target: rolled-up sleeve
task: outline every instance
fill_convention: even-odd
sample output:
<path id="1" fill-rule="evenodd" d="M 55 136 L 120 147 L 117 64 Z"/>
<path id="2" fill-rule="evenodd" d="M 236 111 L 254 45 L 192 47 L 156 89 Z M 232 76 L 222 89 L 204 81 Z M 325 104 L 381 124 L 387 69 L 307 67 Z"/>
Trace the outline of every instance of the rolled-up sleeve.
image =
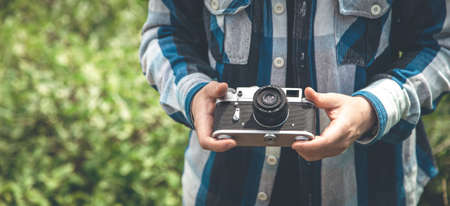
<path id="1" fill-rule="evenodd" d="M 414 10 L 419 17 L 415 17 L 418 21 L 412 21 L 408 24 L 411 28 L 407 29 L 408 32 L 401 35 L 413 35 L 416 37 L 408 49 L 404 50 L 402 56 L 392 67 L 393 69 L 388 72 L 375 76 L 375 80 L 365 88 L 353 94 L 364 96 L 372 105 L 377 114 L 378 122 L 378 128 L 376 135 L 361 139 L 357 142 L 364 144 L 370 144 L 380 140 L 392 143 L 399 143 L 409 136 L 419 121 L 421 115 L 435 109 L 437 103 L 442 96 L 450 91 L 450 19 L 449 15 L 450 5 L 450 0 L 426 0 L 418 4 Z"/>
<path id="2" fill-rule="evenodd" d="M 190 118 L 190 104 L 194 95 L 205 85 L 210 81 L 216 77 L 216 73 L 209 65 L 207 52 L 207 46 L 202 17 L 203 2 L 196 0 L 150 0 L 148 8 L 148 17 L 143 27 L 141 44 L 139 52 L 141 65 L 143 73 L 152 87 L 156 89 L 160 94 L 160 103 L 167 114 L 175 120 L 192 128 L 193 124 Z"/>

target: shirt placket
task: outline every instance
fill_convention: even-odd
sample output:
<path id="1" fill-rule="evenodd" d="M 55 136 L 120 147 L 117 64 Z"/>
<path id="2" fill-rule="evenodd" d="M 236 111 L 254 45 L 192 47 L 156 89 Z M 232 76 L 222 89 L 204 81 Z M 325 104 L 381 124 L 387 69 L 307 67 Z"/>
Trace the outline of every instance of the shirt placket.
<path id="1" fill-rule="evenodd" d="M 271 3 L 272 10 L 273 40 L 272 65 L 271 74 L 271 79 L 270 83 L 273 85 L 277 85 L 283 87 L 286 85 L 287 57 L 287 19 L 286 0 L 272 0 Z M 266 147 L 265 159 L 263 167 L 255 205 L 260 206 L 265 206 L 269 205 L 276 174 L 278 168 L 281 149 L 280 147 Z"/>
<path id="2" fill-rule="evenodd" d="M 291 39 L 293 45 L 291 55 L 292 65 L 295 75 L 295 85 L 303 89 L 311 85 L 310 72 L 309 63 L 307 57 L 310 51 L 309 52 L 310 31 L 312 26 L 310 22 L 310 17 L 312 14 L 310 0 L 295 0 L 294 4 L 293 25 Z M 302 157 L 298 156 L 299 165 L 298 166 L 300 191 L 298 193 L 302 202 L 302 205 L 313 206 L 313 184 L 317 184 L 312 178 L 318 164 L 314 164 L 303 159 Z"/>

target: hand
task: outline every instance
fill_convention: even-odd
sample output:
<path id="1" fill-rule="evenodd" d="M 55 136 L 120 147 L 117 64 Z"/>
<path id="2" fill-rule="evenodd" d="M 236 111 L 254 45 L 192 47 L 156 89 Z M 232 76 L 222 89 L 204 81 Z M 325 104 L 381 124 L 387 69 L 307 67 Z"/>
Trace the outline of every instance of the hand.
<path id="1" fill-rule="evenodd" d="M 198 137 L 199 143 L 203 149 L 211 150 L 217 152 L 223 152 L 228 150 L 236 146 L 236 142 L 232 139 L 228 139 L 218 140 L 212 137 L 213 124 L 216 99 L 225 95 L 229 86 L 225 83 L 220 83 L 213 81 L 204 86 L 201 90 L 197 92 L 192 101 L 191 106 L 191 111 L 193 116 L 194 122 L 194 126 Z"/>
<path id="2" fill-rule="evenodd" d="M 306 88 L 305 93 L 306 98 L 314 103 L 317 107 L 325 110 L 331 122 L 321 135 L 310 141 L 300 142 L 294 142 L 291 147 L 306 160 L 311 161 L 319 160 L 328 157 L 335 156 L 343 152 L 356 140 L 363 134 L 371 128 L 373 127 L 376 122 L 376 114 L 369 102 L 364 98 L 359 96 L 353 97 L 335 93 L 318 93 L 310 88 Z"/>

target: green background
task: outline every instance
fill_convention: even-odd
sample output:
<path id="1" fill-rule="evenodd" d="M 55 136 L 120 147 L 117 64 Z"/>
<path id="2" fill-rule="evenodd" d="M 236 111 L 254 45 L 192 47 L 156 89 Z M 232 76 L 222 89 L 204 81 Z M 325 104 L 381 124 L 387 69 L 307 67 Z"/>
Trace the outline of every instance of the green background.
<path id="1" fill-rule="evenodd" d="M 61 1 L 51 0 L 30 1 L 26 0 L 0 0 L 0 206 L 21 205 L 181 205 L 181 187 L 180 176 L 183 166 L 183 154 L 187 139 L 188 130 L 183 126 L 175 123 L 165 115 L 158 103 L 159 96 L 147 83 L 140 68 L 138 57 L 138 49 L 141 28 L 146 18 L 147 1 L 103 0 L 90 1 L 68 0 Z M 432 115 L 426 117 L 426 123 L 440 170 L 440 175 L 427 187 L 421 205 L 442 205 L 442 183 L 448 177 L 450 168 L 450 137 L 449 133 L 450 119 L 450 99 L 447 95 L 441 102 L 437 111 Z"/>

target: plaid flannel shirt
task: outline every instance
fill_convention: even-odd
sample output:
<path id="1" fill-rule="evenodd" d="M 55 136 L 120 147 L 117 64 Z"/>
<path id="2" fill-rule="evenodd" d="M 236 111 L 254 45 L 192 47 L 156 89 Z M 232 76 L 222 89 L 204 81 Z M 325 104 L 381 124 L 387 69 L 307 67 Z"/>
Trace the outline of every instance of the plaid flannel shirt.
<path id="1" fill-rule="evenodd" d="M 311 86 L 320 92 L 335 92 L 350 95 L 360 95 L 369 100 L 376 112 L 378 122 L 376 135 L 361 138 L 340 155 L 314 162 L 303 161 L 301 171 L 308 188 L 299 192 L 306 205 L 416 205 L 425 185 L 437 172 L 420 118 L 424 114 L 434 110 L 439 99 L 450 90 L 450 0 L 294 0 L 257 0 L 149 0 L 148 19 L 143 28 L 140 57 L 143 72 L 151 85 L 160 92 L 160 102 L 164 110 L 175 120 L 192 128 L 192 121 L 190 117 L 190 104 L 195 93 L 212 80 L 227 82 L 232 87 L 274 84 L 285 87 L 288 81 L 299 87 Z M 183 205 L 269 205 L 280 156 L 280 147 L 251 148 L 240 146 L 222 154 L 201 149 L 195 131 L 191 131 L 185 155 L 183 179 Z M 322 131 L 330 121 L 324 112 L 320 111 L 317 120 Z"/>

